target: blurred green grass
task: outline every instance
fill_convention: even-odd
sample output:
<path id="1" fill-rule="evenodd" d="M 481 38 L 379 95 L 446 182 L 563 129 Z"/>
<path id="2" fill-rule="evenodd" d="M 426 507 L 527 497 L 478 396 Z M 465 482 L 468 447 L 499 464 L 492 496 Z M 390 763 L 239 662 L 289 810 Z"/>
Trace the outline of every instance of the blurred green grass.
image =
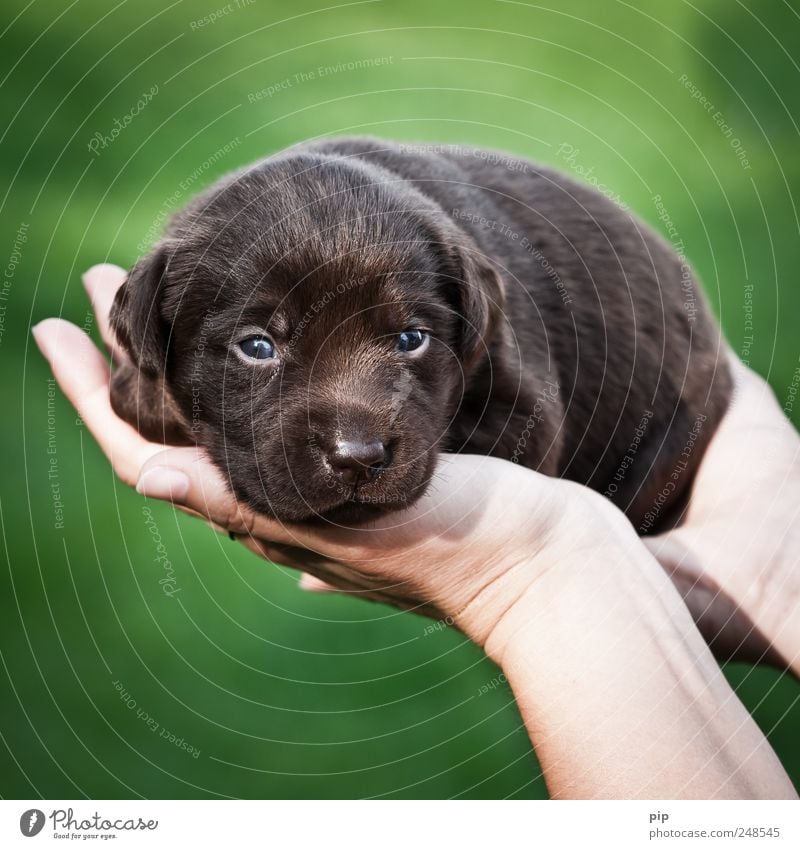
<path id="1" fill-rule="evenodd" d="M 491 145 L 568 168 L 559 146 L 572 145 L 576 163 L 662 231 L 653 195 L 660 195 L 736 349 L 769 378 L 784 404 L 798 361 L 798 149 L 800 22 L 797 3 L 566 2 L 543 5 L 501 2 L 367 2 L 346 4 L 242 2 L 205 27 L 196 21 L 226 6 L 223 2 L 73 2 L 6 0 L 0 12 L 4 269 L 12 256 L 18 228 L 28 225 L 5 296 L 0 351 L 5 402 L 0 409 L 5 446 L 1 522 L 6 563 L 0 573 L 0 732 L 0 793 L 5 797 L 354 797 L 543 797 L 546 789 L 507 688 L 477 694 L 498 672 L 475 648 L 449 629 L 426 634 L 429 621 L 351 599 L 301 594 L 290 571 L 265 564 L 164 505 L 150 505 L 181 592 L 166 598 L 141 499 L 113 479 L 108 464 L 58 392 L 53 400 L 54 444 L 48 433 L 48 372 L 31 343 L 29 326 L 49 314 L 92 326 L 79 275 L 87 266 L 106 260 L 129 266 L 164 214 L 224 172 L 304 138 L 335 133 L 370 133 L 397 138 Z M 735 666 L 726 671 L 798 784 L 800 780 L 798 685 L 770 670 Z M 680 81 L 683 74 L 731 126 L 750 163 L 746 169 L 712 116 Z M 87 146 L 94 134 L 108 135 L 154 84 L 159 92 L 97 156 Z M 56 526 L 49 470 L 55 456 L 64 528 Z M 753 341 L 748 347 L 743 303 L 747 284 L 753 284 Z M 201 752 L 197 758 L 159 736 L 163 728 Z M 289 80 L 271 97 L 254 94 Z M 347 62 L 382 61 L 348 71 Z M 159 723 L 153 733 L 136 709 Z"/>

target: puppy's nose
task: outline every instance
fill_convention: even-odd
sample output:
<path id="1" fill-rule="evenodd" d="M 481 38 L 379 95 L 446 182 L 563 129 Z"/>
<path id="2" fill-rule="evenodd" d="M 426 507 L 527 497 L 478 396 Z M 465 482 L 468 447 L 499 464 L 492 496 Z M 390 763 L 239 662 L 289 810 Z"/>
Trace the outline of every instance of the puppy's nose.
<path id="1" fill-rule="evenodd" d="M 373 478 L 389 464 L 390 459 L 388 447 L 381 441 L 376 439 L 338 440 L 332 450 L 327 454 L 328 461 L 333 469 L 346 484 L 355 484 L 359 478 L 369 480 Z"/>

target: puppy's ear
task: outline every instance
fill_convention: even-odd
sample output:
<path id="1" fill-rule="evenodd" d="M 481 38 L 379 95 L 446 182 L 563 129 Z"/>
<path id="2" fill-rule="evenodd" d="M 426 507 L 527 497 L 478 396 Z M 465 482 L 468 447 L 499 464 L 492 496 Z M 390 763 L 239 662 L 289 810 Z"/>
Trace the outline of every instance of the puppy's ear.
<path id="1" fill-rule="evenodd" d="M 486 354 L 491 339 L 500 328 L 505 305 L 505 289 L 499 273 L 471 240 L 460 238 L 446 246 L 450 269 L 446 274 L 445 288 L 448 301 L 459 317 L 458 351 L 465 368 L 472 366 Z"/>
<path id="2" fill-rule="evenodd" d="M 161 315 L 160 306 L 165 280 L 167 258 L 163 248 L 159 248 L 151 254 L 139 260 L 131 271 L 126 281 L 117 292 L 110 312 L 110 322 L 115 335 L 130 357 L 133 364 L 141 371 L 153 376 L 161 374 L 164 368 L 169 330 Z"/>
<path id="3" fill-rule="evenodd" d="M 117 415 L 135 428 L 147 440 L 172 445 L 191 445 L 196 443 L 191 436 L 191 431 L 163 377 L 149 375 L 128 362 L 115 369 L 112 377 L 110 395 L 112 408 Z"/>
<path id="4" fill-rule="evenodd" d="M 192 444 L 190 431 L 167 383 L 164 374 L 170 328 L 162 316 L 160 307 L 165 283 L 166 257 L 163 249 L 159 249 L 135 265 L 122 287 L 117 291 L 110 314 L 110 324 L 118 340 L 129 356 L 131 361 L 121 364 L 114 372 L 111 383 L 111 404 L 116 414 L 133 426 L 147 439 L 174 445 Z"/>

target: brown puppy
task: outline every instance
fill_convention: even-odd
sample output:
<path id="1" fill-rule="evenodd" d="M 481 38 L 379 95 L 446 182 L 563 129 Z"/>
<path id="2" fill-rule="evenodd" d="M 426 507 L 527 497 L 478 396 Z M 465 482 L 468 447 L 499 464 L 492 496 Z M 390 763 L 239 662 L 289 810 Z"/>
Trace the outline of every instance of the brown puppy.
<path id="1" fill-rule="evenodd" d="M 111 388 L 114 409 L 150 439 L 205 446 L 239 498 L 260 512 L 288 520 L 323 518 L 353 523 L 410 504 L 424 492 L 441 450 L 489 454 L 586 484 L 612 498 L 643 534 L 674 520 L 704 450 L 727 405 L 731 385 L 716 324 L 686 264 L 651 229 L 595 191 L 545 167 L 506 154 L 473 149 L 403 145 L 370 138 L 342 138 L 300 145 L 222 180 L 175 216 L 154 252 L 138 262 L 116 298 L 111 321 L 133 364 L 117 371 Z"/>

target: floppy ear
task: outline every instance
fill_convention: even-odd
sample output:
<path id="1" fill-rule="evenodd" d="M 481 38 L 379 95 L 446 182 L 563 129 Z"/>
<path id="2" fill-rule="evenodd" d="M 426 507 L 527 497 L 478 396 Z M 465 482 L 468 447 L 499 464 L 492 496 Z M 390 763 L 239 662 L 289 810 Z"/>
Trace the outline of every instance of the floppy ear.
<path id="1" fill-rule="evenodd" d="M 114 372 L 111 383 L 111 403 L 115 413 L 134 427 L 147 439 L 174 445 L 193 444 L 188 426 L 168 385 L 164 374 L 170 328 L 162 316 L 160 307 L 165 283 L 166 257 L 163 248 L 137 262 L 122 287 L 117 291 L 110 314 L 110 324 L 118 340 L 129 356 L 131 361 L 121 364 Z"/>
<path id="2" fill-rule="evenodd" d="M 505 288 L 498 272 L 473 241 L 459 235 L 452 241 L 443 245 L 448 255 L 448 267 L 445 272 L 445 290 L 449 303 L 459 317 L 459 333 L 457 341 L 457 348 L 466 369 L 472 366 L 486 354 L 491 339 L 499 329 L 505 305 Z"/>
<path id="3" fill-rule="evenodd" d="M 153 375 L 161 374 L 164 368 L 169 330 L 161 316 L 160 305 L 165 279 L 167 258 L 163 248 L 159 248 L 151 254 L 139 260 L 130 272 L 126 281 L 117 292 L 110 312 L 110 324 L 117 338 L 130 357 L 133 364 L 143 372 Z"/>

